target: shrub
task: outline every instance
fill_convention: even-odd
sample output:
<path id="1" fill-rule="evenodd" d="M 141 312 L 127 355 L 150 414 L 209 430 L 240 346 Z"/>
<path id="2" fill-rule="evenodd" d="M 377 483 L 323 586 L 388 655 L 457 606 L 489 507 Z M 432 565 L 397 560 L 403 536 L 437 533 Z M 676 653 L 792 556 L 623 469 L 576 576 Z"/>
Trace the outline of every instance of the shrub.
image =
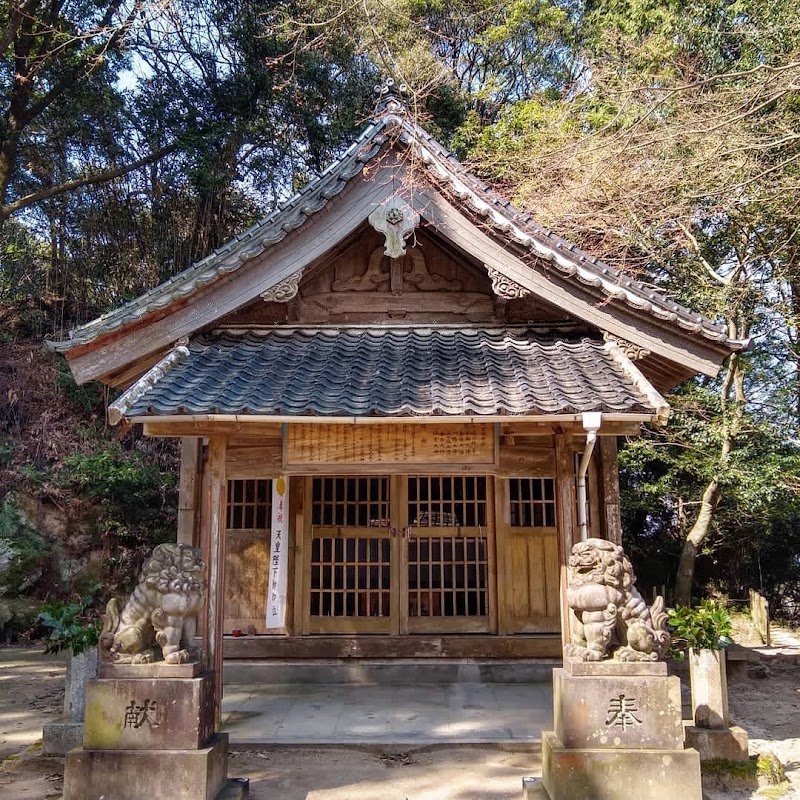
<path id="1" fill-rule="evenodd" d="M 707 599 L 694 608 L 679 606 L 668 611 L 668 625 L 672 634 L 671 655 L 680 660 L 684 658 L 686 649 L 721 649 L 732 644 L 731 634 L 732 628 L 730 617 L 726 608 L 713 600 Z"/>
<path id="2" fill-rule="evenodd" d="M 68 602 L 55 601 L 44 604 L 39 612 L 38 621 L 51 632 L 45 640 L 45 653 L 58 653 L 69 648 L 73 655 L 78 655 L 97 644 L 101 625 L 97 612 L 93 608 L 94 592 L 82 598 L 78 601 Z"/>

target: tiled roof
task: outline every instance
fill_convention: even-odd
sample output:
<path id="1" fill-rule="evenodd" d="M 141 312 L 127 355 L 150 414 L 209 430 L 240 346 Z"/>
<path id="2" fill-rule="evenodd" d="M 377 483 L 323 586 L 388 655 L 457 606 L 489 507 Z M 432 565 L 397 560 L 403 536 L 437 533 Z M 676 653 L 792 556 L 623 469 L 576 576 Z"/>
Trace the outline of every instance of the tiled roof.
<path id="1" fill-rule="evenodd" d="M 463 416 L 578 414 L 588 412 L 662 414 L 667 406 L 616 345 L 588 338 L 559 338 L 522 327 L 484 329 L 437 327 L 353 328 L 279 328 L 266 331 L 239 333 L 221 332 L 201 336 L 175 351 L 113 404 L 117 418 L 168 415 L 222 414 L 235 415 L 360 417 Z"/>
<path id="2" fill-rule="evenodd" d="M 599 289 L 610 299 L 620 301 L 641 313 L 734 350 L 744 349 L 748 343 L 729 339 L 726 328 L 676 303 L 656 288 L 629 278 L 545 229 L 472 174 L 443 146 L 412 120 L 402 103 L 390 101 L 382 104 L 376 116 L 342 157 L 271 214 L 199 262 L 129 303 L 73 331 L 68 341 L 48 343 L 52 349 L 63 352 L 144 318 L 179 300 L 190 297 L 218 279 L 234 271 L 278 242 L 319 211 L 376 157 L 390 138 L 397 139 L 415 152 L 431 177 L 487 223 L 498 235 L 547 261 L 568 279 Z"/>

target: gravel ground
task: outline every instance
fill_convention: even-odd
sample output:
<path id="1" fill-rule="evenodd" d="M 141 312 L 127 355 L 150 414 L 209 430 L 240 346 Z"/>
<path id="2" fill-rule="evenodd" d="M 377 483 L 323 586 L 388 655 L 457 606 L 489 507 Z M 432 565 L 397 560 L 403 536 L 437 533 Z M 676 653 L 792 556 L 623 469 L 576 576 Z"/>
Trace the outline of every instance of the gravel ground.
<path id="1" fill-rule="evenodd" d="M 474 746 L 468 747 L 433 747 L 402 753 L 348 748 L 280 747 L 231 752 L 229 775 L 250 778 L 252 800 L 466 800 L 520 800 L 522 776 L 539 774 L 541 765 L 538 752 L 505 751 L 491 747 Z M 64 671 L 61 660 L 43 655 L 37 649 L 0 649 L 0 800 L 55 800 L 60 797 L 63 759 L 42 757 L 39 742 L 42 724 L 60 712 Z M 747 677 L 731 683 L 729 694 L 732 720 L 749 731 L 752 753 L 771 751 L 784 763 L 791 782 L 780 795 L 757 789 L 717 785 L 706 789 L 707 800 L 753 800 L 767 797 L 800 798 L 800 663 L 791 657 L 769 660 L 765 678 Z"/>

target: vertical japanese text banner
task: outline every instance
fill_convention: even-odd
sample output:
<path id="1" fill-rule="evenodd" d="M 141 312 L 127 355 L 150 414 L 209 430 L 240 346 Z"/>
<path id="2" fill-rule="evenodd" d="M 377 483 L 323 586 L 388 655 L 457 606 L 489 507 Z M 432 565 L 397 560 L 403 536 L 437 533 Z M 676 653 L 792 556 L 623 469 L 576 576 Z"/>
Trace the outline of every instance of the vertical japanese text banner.
<path id="1" fill-rule="evenodd" d="M 284 629 L 285 625 L 287 590 L 288 535 L 288 478 L 281 476 L 273 481 L 272 501 L 271 542 L 268 580 L 267 584 L 266 625 L 267 630 Z"/>

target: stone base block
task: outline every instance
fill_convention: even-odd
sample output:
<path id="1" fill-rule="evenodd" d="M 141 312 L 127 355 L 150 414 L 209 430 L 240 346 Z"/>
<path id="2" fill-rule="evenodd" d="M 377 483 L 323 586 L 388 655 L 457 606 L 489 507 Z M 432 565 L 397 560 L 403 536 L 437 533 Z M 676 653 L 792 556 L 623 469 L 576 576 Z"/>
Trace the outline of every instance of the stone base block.
<path id="1" fill-rule="evenodd" d="M 69 751 L 81 746 L 83 738 L 83 723 L 61 718 L 57 718 L 43 725 L 43 755 L 66 755 Z"/>
<path id="2" fill-rule="evenodd" d="M 543 781 L 550 800 L 677 800 L 702 800 L 700 761 L 698 753 L 692 750 L 644 749 L 569 749 L 564 747 L 553 732 L 545 732 L 542 739 Z"/>
<path id="3" fill-rule="evenodd" d="M 215 800 L 226 783 L 227 763 L 227 735 L 221 734 L 213 737 L 209 746 L 198 750 L 97 750 L 75 749 L 66 756 L 63 800 L 152 800 L 164 798 L 171 800 Z"/>
<path id="4" fill-rule="evenodd" d="M 553 673 L 555 734 L 564 746 L 572 748 L 605 749 L 649 749 L 682 750 L 684 746 L 680 686 L 680 678 L 663 675 L 632 675 L 598 674 L 572 675 L 565 669 L 555 669 Z"/>
<path id="5" fill-rule="evenodd" d="M 101 678 L 89 682 L 87 687 L 83 747 L 87 750 L 158 750 L 195 750 L 205 746 L 213 732 L 214 714 L 214 684 L 212 672 L 196 678 Z"/>
<path id="6" fill-rule="evenodd" d="M 624 662 L 609 660 L 594 662 L 585 662 L 572 658 L 564 658 L 563 667 L 568 674 L 574 676 L 587 676 L 596 677 L 600 676 L 623 677 L 664 677 L 668 675 L 667 663 L 662 661 L 644 662 Z"/>
<path id="7" fill-rule="evenodd" d="M 200 676 L 205 670 L 203 664 L 198 661 L 182 664 L 167 664 L 164 660 L 148 664 L 124 664 L 100 662 L 98 670 L 98 677 L 103 678 L 192 678 Z"/>
<path id="8" fill-rule="evenodd" d="M 229 779 L 217 795 L 216 800 L 249 800 L 249 779 L 244 778 L 240 779 Z"/>
<path id="9" fill-rule="evenodd" d="M 544 787 L 542 779 L 533 777 L 522 778 L 522 800 L 550 800 Z"/>
<path id="10" fill-rule="evenodd" d="M 726 729 L 710 729 L 694 727 L 690 722 L 685 722 L 685 747 L 697 750 L 701 761 L 720 759 L 745 762 L 749 760 L 749 744 L 747 731 L 736 725 Z"/>

